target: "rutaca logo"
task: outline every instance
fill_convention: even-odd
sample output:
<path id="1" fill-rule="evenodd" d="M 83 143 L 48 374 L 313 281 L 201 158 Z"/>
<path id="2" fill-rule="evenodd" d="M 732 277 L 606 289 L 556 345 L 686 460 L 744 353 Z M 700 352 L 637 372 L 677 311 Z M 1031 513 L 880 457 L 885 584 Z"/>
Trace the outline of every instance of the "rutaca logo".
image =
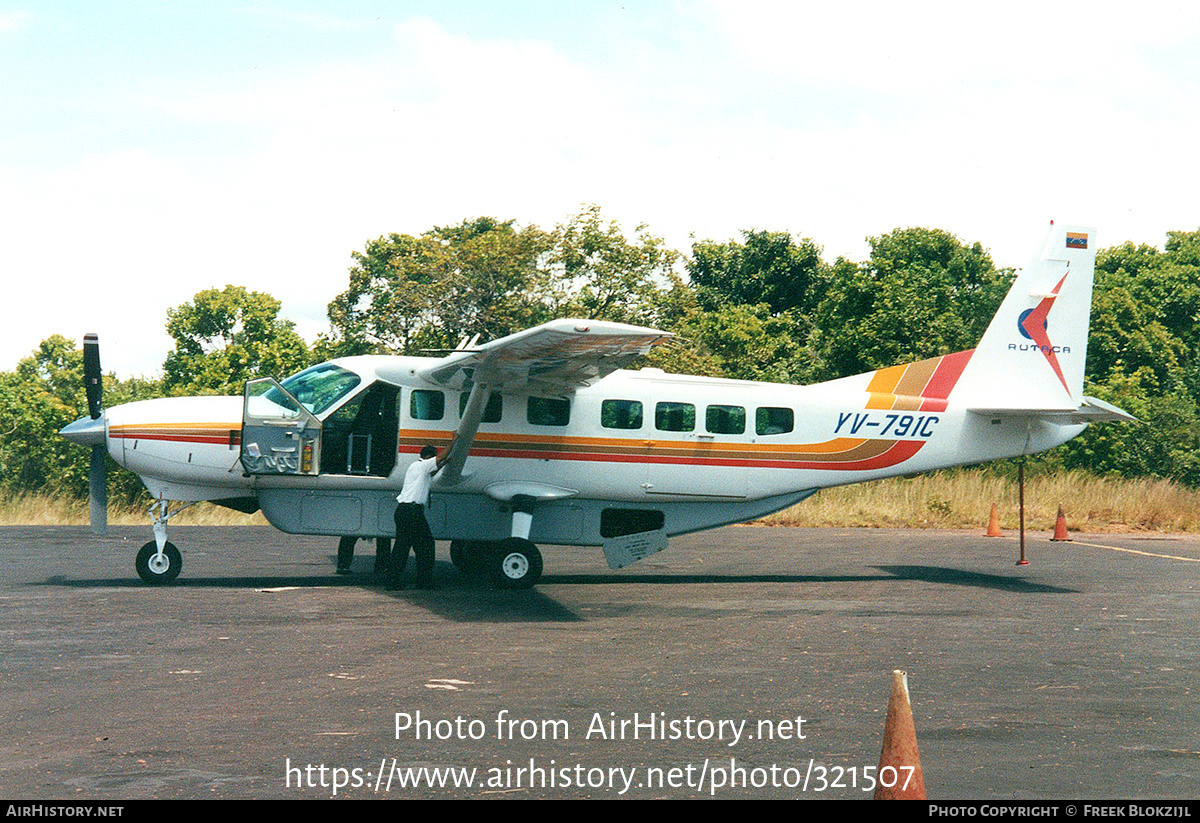
<path id="1" fill-rule="evenodd" d="M 1023 327 L 1029 316 L 1035 312 L 1037 308 L 1031 308 L 1021 313 L 1018 319 L 1018 329 L 1021 335 L 1027 339 L 1034 340 L 1033 335 Z M 1042 330 L 1048 332 L 1048 322 L 1044 319 L 1042 325 Z"/>
<path id="2" fill-rule="evenodd" d="M 1040 352 L 1045 358 L 1066 390 L 1070 392 L 1057 359 L 1059 353 L 1070 353 L 1070 346 L 1055 346 L 1049 338 L 1047 317 L 1067 276 L 1065 274 L 1049 295 L 1043 298 L 1036 307 L 1026 310 L 1019 315 L 1017 324 L 1019 333 L 1032 343 L 1010 343 L 1008 347 L 1011 351 L 1027 351 Z"/>

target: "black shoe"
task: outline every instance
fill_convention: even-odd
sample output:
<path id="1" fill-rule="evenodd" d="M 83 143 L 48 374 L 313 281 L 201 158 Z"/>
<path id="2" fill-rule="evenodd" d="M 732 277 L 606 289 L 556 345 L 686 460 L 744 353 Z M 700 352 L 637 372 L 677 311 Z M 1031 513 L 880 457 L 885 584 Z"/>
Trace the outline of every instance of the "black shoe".
<path id="1" fill-rule="evenodd" d="M 338 575 L 348 575 L 353 574 L 349 568 L 338 568 L 335 573 Z"/>
<path id="2" fill-rule="evenodd" d="M 436 588 L 432 580 L 428 579 L 416 581 L 415 588 L 422 590 L 432 590 Z"/>

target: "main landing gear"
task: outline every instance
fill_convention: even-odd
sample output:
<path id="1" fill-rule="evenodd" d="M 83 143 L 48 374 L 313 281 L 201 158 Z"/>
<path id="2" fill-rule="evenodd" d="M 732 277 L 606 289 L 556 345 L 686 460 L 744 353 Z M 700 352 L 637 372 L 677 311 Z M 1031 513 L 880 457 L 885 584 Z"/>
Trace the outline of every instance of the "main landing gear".
<path id="1" fill-rule="evenodd" d="M 536 545 L 527 539 L 519 537 L 511 537 L 501 541 L 451 541 L 450 552 L 452 563 L 465 574 L 473 576 L 484 576 L 499 588 L 512 590 L 527 589 L 535 586 L 542 574 L 543 568 L 542 556 Z"/>
<path id="2" fill-rule="evenodd" d="M 155 539 L 145 544 L 139 551 L 135 560 L 135 567 L 140 578 L 146 583 L 152 585 L 160 585 L 172 582 L 180 573 L 182 566 L 182 556 L 178 549 L 166 539 L 166 525 L 168 520 L 195 503 L 189 503 L 171 511 L 167 500 L 158 500 L 151 505 L 150 512 Z"/>
<path id="3" fill-rule="evenodd" d="M 526 589 L 535 586 L 542 574 L 543 568 L 542 556 L 536 545 L 529 540 L 532 522 L 532 513 L 536 500 L 530 495 L 516 494 L 511 498 L 512 514 L 511 536 L 501 541 L 452 541 L 450 548 L 451 559 L 456 568 L 468 575 L 486 575 L 497 588 L 513 590 Z"/>

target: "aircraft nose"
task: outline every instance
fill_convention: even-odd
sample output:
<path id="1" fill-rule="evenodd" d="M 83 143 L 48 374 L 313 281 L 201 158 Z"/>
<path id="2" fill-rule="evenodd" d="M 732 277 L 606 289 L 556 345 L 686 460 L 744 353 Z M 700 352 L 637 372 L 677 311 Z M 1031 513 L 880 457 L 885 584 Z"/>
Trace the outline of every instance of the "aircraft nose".
<path id="1" fill-rule="evenodd" d="M 93 419 L 89 417 L 83 417 L 66 426 L 59 432 L 61 436 L 76 444 L 87 446 L 100 445 L 105 443 L 105 418 L 102 414 L 99 418 Z"/>

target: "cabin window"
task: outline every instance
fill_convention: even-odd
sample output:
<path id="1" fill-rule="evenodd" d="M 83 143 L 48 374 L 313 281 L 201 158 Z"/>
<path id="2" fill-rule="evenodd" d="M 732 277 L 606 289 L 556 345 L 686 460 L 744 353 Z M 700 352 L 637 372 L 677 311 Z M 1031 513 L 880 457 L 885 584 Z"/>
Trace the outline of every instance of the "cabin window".
<path id="1" fill-rule="evenodd" d="M 410 396 L 410 414 L 413 419 L 420 420 L 442 420 L 445 413 L 445 402 L 443 392 L 438 390 L 426 390 L 414 389 Z"/>
<path id="2" fill-rule="evenodd" d="M 602 401 L 601 412 L 601 422 L 603 427 L 619 429 L 641 429 L 643 420 L 643 405 L 640 401 L 632 400 L 615 400 L 611 399 Z"/>
<path id="3" fill-rule="evenodd" d="M 689 403 L 673 402 L 658 402 L 655 408 L 655 428 L 662 431 L 686 432 L 695 430 L 695 406 Z"/>
<path id="4" fill-rule="evenodd" d="M 746 415 L 745 409 L 740 406 L 718 405 L 710 405 L 706 407 L 705 423 L 707 432 L 715 434 L 741 434 L 745 433 Z"/>
<path id="5" fill-rule="evenodd" d="M 570 401 L 566 399 L 556 398 L 529 397 L 527 405 L 527 420 L 530 424 L 548 426 L 568 426 L 570 417 Z"/>
<path id="6" fill-rule="evenodd" d="M 482 419 L 483 423 L 491 423 L 500 422 L 502 415 L 502 395 L 496 392 L 492 392 L 485 407 Z M 467 406 L 469 399 L 469 392 L 464 392 L 460 394 L 459 409 L 459 417 L 461 418 Z"/>
<path id="7" fill-rule="evenodd" d="M 756 410 L 756 434 L 761 435 L 771 435 L 787 433 L 794 430 L 794 413 L 791 408 L 761 407 Z"/>

